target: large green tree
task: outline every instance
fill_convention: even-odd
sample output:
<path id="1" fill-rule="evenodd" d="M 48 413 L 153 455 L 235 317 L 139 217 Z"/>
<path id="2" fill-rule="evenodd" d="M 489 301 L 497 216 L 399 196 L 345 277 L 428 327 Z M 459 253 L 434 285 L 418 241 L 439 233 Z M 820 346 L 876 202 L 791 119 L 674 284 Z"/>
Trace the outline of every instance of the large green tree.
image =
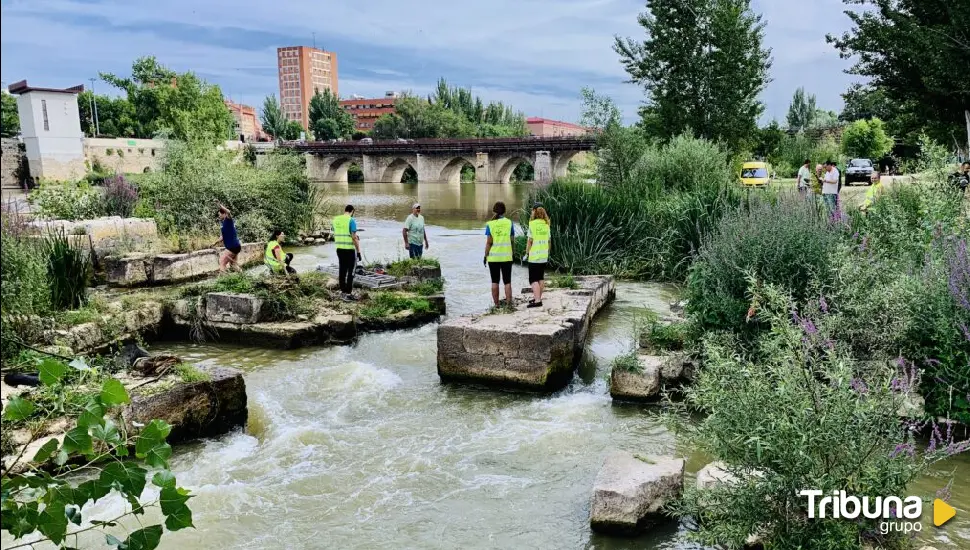
<path id="1" fill-rule="evenodd" d="M 316 140 L 324 140 L 344 138 L 350 138 L 354 132 L 355 126 L 353 117 L 339 104 L 339 98 L 328 89 L 317 90 L 311 98 L 308 110 L 309 126 Z"/>
<path id="2" fill-rule="evenodd" d="M 841 142 L 843 151 L 847 156 L 872 159 L 877 161 L 890 152 L 893 146 L 893 139 L 886 132 L 883 122 L 877 118 L 867 120 L 857 120 L 847 126 L 843 132 Z"/>
<path id="3" fill-rule="evenodd" d="M 190 72 L 179 74 L 159 64 L 154 57 L 142 57 L 133 62 L 131 77 L 121 77 L 108 73 L 101 73 L 101 78 L 110 84 L 124 91 L 133 108 L 138 137 L 150 138 L 161 132 L 177 139 L 201 139 L 209 141 L 220 141 L 231 138 L 234 133 L 234 119 L 225 104 L 220 88 L 206 82 Z"/>
<path id="4" fill-rule="evenodd" d="M 800 132 L 813 127 L 817 113 L 816 98 L 815 94 L 806 94 L 804 87 L 798 87 L 794 93 L 786 118 L 789 129 L 796 132 Z"/>
<path id="5" fill-rule="evenodd" d="M 275 94 L 266 97 L 263 103 L 261 114 L 261 124 L 264 131 L 277 140 L 281 140 L 286 139 L 287 121 Z"/>
<path id="6" fill-rule="evenodd" d="M 20 130 L 19 114 L 17 108 L 17 102 L 15 97 L 4 90 L 2 94 L 2 110 L 0 114 L 2 114 L 2 120 L 0 120 L 0 134 L 4 137 L 11 137 L 16 135 Z"/>
<path id="7" fill-rule="evenodd" d="M 78 104 L 82 132 L 89 136 L 94 136 L 96 132 L 95 118 L 92 109 L 92 103 L 96 104 L 97 116 L 97 127 L 101 130 L 99 135 L 109 137 L 141 137 L 138 131 L 139 127 L 137 121 L 134 106 L 124 97 L 112 98 L 105 95 L 96 95 L 88 89 L 78 95 Z"/>
<path id="8" fill-rule="evenodd" d="M 970 64 L 970 2 L 950 0 L 844 0 L 849 7 L 846 13 L 855 26 L 840 36 L 829 36 L 828 40 L 838 49 L 843 57 L 857 60 L 849 72 L 869 78 L 871 87 L 883 93 L 896 110 L 941 142 L 970 148 L 970 80 L 966 77 Z M 921 128 L 907 128 L 908 138 L 913 139 Z"/>
<path id="9" fill-rule="evenodd" d="M 614 48 L 632 81 L 643 86 L 647 96 L 646 106 L 641 110 L 642 124 L 648 134 L 666 139 L 689 131 L 700 137 L 722 142 L 734 150 L 740 150 L 757 128 L 757 120 L 765 108 L 758 97 L 769 81 L 770 50 L 763 46 L 764 24 L 760 15 L 752 11 L 749 0 L 647 0 L 646 10 L 637 19 L 647 34 L 644 40 L 616 37 Z"/>

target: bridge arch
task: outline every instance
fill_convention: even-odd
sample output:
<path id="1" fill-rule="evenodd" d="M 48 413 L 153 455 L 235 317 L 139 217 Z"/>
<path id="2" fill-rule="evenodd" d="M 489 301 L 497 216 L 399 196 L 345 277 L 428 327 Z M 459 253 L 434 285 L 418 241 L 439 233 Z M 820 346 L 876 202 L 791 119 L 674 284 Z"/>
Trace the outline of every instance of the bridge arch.
<path id="1" fill-rule="evenodd" d="M 450 160 L 442 169 L 438 178 L 438 181 L 454 184 L 460 183 L 461 179 L 461 174 L 465 166 L 471 166 L 474 171 L 475 167 L 475 159 L 467 157 L 457 157 Z"/>
<path id="2" fill-rule="evenodd" d="M 411 170 L 416 172 L 416 170 L 412 163 L 405 159 L 398 157 L 391 161 L 384 170 L 381 179 L 382 182 L 389 183 L 400 183 L 406 171 L 410 168 Z"/>
<path id="3" fill-rule="evenodd" d="M 569 163 L 583 153 L 579 151 L 566 151 L 555 155 L 553 165 L 553 177 L 565 177 L 568 173 Z"/>
<path id="4" fill-rule="evenodd" d="M 508 158 L 499 166 L 496 180 L 500 183 L 505 184 L 509 184 L 513 173 L 520 164 L 525 163 L 534 167 L 534 159 L 516 155 Z"/>
<path id="5" fill-rule="evenodd" d="M 359 168 L 362 163 L 360 158 L 350 157 L 339 157 L 331 162 L 328 168 L 328 181 L 341 182 L 348 182 L 348 171 L 352 165 L 357 164 Z"/>

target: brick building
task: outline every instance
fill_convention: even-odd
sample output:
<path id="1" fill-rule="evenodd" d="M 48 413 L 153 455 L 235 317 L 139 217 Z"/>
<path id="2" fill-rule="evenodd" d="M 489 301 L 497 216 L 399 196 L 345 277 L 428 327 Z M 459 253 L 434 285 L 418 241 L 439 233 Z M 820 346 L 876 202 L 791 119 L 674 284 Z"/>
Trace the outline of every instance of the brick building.
<path id="1" fill-rule="evenodd" d="M 399 95 L 394 92 L 387 92 L 383 98 L 376 98 L 370 99 L 357 96 L 347 100 L 341 100 L 340 104 L 346 111 L 352 115 L 355 121 L 356 130 L 364 132 L 368 132 L 372 130 L 377 119 L 386 114 L 395 113 L 395 102 Z"/>
<path id="2" fill-rule="evenodd" d="M 584 135 L 589 131 L 585 127 L 562 121 L 547 119 L 539 117 L 528 117 L 526 122 L 531 135 L 539 137 L 561 137 L 580 136 Z"/>
<path id="3" fill-rule="evenodd" d="M 232 114 L 235 122 L 236 133 L 240 140 L 247 142 L 258 141 L 263 138 L 263 134 L 261 124 L 254 108 L 250 106 L 236 103 L 229 100 L 225 100 L 225 104 Z"/>
<path id="4" fill-rule="evenodd" d="M 308 128 L 309 120 L 308 111 L 309 101 L 316 91 L 330 90 L 334 95 L 338 95 L 338 66 L 336 53 L 305 46 L 278 47 L 278 67 L 281 107 L 287 119 L 299 121 L 304 128 Z"/>

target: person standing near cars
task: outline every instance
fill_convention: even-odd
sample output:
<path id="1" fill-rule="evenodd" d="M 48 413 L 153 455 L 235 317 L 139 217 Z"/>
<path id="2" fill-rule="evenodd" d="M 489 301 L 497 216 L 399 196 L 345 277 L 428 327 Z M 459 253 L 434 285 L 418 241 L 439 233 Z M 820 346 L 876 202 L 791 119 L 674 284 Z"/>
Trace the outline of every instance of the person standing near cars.
<path id="1" fill-rule="evenodd" d="M 486 224 L 486 240 L 485 255 L 483 263 L 489 267 L 491 279 L 491 293 L 494 305 L 499 306 L 499 287 L 500 279 L 504 284 L 506 301 L 510 306 L 512 302 L 512 296 L 511 277 L 513 258 L 512 242 L 514 238 L 514 227 L 511 221 L 505 217 L 506 207 L 504 203 L 500 201 L 493 204 L 493 218 Z"/>
<path id="2" fill-rule="evenodd" d="M 405 248 L 409 253 L 409 257 L 413 259 L 422 257 L 424 249 L 429 248 L 429 245 L 425 228 L 425 220 L 421 213 L 421 204 L 415 203 L 412 208 L 412 213 L 406 218 L 402 232 Z"/>
<path id="3" fill-rule="evenodd" d="M 355 210 L 353 206 L 348 204 L 345 208 L 344 214 L 338 216 L 333 219 L 332 224 L 339 265 L 338 277 L 342 298 L 346 301 L 352 301 L 357 299 L 352 293 L 353 285 L 354 271 L 356 267 L 356 262 L 362 259 L 356 223 L 354 219 Z"/>
<path id="4" fill-rule="evenodd" d="M 526 258 L 529 264 L 529 280 L 533 293 L 533 298 L 527 306 L 528 308 L 541 307 L 544 288 L 544 273 L 548 259 L 551 240 L 551 224 L 549 216 L 543 206 L 536 202 L 533 206 L 529 224 L 529 235 L 527 243 Z"/>
<path id="5" fill-rule="evenodd" d="M 799 169 L 797 175 L 797 190 L 799 195 L 803 198 L 807 197 L 812 176 L 810 168 L 810 159 L 805 159 L 804 163 Z"/>
<path id="6" fill-rule="evenodd" d="M 823 179 L 822 192 L 823 201 L 827 208 L 830 215 L 834 215 L 838 208 L 838 198 L 841 188 L 841 175 L 834 161 L 829 160 L 826 163 Z"/>

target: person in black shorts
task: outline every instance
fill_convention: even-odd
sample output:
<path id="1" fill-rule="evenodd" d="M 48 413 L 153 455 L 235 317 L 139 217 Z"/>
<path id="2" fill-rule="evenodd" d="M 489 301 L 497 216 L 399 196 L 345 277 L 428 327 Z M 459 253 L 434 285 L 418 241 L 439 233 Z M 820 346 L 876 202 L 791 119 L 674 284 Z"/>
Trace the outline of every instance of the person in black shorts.
<path id="1" fill-rule="evenodd" d="M 494 305 L 499 307 L 499 285 L 500 281 L 504 282 L 506 303 L 512 304 L 512 296 L 511 277 L 513 258 L 512 243 L 514 239 L 514 226 L 510 220 L 504 216 L 507 207 L 500 201 L 495 203 L 493 209 L 494 217 L 486 224 L 486 242 L 484 264 L 488 266 L 491 278 L 491 293 Z"/>
<path id="2" fill-rule="evenodd" d="M 238 255 L 241 251 L 241 244 L 239 240 L 231 213 L 224 205 L 217 203 L 218 207 L 218 214 L 221 224 L 221 238 L 212 246 L 215 247 L 222 243 L 226 249 L 221 255 L 219 261 L 219 269 L 220 273 L 224 273 L 228 267 L 241 272 L 242 270 L 237 261 Z"/>

